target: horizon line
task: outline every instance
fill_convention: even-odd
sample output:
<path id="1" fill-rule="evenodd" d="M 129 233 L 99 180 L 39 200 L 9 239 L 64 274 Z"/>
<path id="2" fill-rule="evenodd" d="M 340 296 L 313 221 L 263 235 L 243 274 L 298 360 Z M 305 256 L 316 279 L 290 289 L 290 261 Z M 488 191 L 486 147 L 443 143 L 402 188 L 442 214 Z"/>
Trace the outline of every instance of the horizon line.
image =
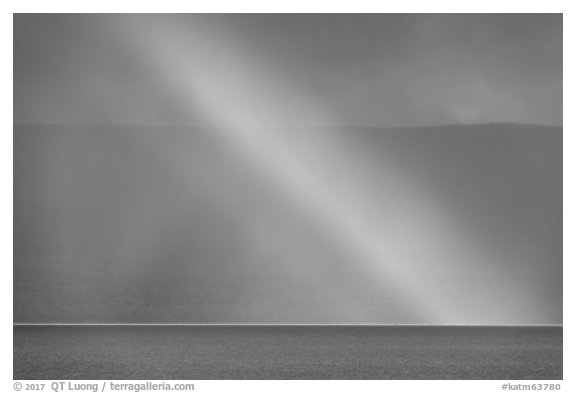
<path id="1" fill-rule="evenodd" d="M 558 327 L 563 326 L 563 323 L 557 324 L 552 323 L 548 324 L 543 323 L 541 324 L 453 324 L 399 323 L 395 324 L 391 323 L 385 324 L 371 323 L 13 323 L 12 326 L 400 326 L 416 326 L 439 327 L 445 326 L 448 327 L 463 327 L 467 326 L 476 327 L 480 326 L 491 327 Z"/>

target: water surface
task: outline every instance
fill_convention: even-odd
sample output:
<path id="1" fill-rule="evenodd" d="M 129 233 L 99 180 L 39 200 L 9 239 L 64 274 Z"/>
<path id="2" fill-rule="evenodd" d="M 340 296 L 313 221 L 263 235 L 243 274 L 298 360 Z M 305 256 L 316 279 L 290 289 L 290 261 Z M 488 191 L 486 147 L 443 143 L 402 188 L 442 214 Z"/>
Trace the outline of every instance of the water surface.
<path id="1" fill-rule="evenodd" d="M 562 379 L 562 327 L 385 326 L 14 326 L 14 379 L 183 379 L 192 380 L 215 379 L 511 379 Z"/>

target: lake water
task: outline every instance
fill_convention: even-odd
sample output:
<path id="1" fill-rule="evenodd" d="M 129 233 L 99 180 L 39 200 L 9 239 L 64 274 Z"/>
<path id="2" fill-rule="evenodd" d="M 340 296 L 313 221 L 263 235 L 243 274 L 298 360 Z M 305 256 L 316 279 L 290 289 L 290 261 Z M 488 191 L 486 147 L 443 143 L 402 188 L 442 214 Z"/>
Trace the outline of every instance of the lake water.
<path id="1" fill-rule="evenodd" d="M 561 327 L 370 326 L 14 326 L 14 379 L 185 379 L 190 380 L 223 379 L 502 379 L 563 379 L 562 352 L 563 333 Z"/>

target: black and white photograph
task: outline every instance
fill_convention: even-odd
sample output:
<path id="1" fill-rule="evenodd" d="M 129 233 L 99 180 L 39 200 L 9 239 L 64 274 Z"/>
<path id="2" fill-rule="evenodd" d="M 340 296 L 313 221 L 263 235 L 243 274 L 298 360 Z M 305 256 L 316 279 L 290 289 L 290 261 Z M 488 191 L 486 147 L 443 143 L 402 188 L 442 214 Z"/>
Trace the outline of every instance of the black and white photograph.
<path id="1" fill-rule="evenodd" d="M 101 13 L 13 13 L 13 380 L 459 380 L 550 381 L 555 387 L 563 381 L 563 17 L 562 13 L 217 13 Z"/>

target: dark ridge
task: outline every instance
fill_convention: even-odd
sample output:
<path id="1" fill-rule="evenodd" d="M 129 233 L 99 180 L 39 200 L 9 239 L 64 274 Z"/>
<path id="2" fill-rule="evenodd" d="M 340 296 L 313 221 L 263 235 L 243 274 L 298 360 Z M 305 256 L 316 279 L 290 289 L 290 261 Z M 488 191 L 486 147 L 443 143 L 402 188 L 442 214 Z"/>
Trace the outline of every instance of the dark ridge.
<path id="1" fill-rule="evenodd" d="M 472 129 L 502 127 L 513 128 L 527 128 L 562 129 L 564 125 L 535 124 L 508 122 L 491 122 L 487 123 L 463 124 L 454 124 L 410 126 L 359 126 L 355 125 L 327 126 L 286 125 L 272 126 L 268 125 L 258 126 L 258 128 L 295 128 L 300 129 L 304 128 L 317 129 L 366 129 L 373 130 L 377 129 L 384 130 L 391 130 L 448 129 L 462 129 L 460 128 Z M 127 124 L 61 124 L 51 123 L 47 124 L 37 123 L 15 123 L 12 127 L 34 127 L 83 128 L 106 128 L 135 129 L 139 128 L 150 129 L 162 128 L 171 129 L 216 129 L 221 127 L 206 125 L 149 125 Z"/>

